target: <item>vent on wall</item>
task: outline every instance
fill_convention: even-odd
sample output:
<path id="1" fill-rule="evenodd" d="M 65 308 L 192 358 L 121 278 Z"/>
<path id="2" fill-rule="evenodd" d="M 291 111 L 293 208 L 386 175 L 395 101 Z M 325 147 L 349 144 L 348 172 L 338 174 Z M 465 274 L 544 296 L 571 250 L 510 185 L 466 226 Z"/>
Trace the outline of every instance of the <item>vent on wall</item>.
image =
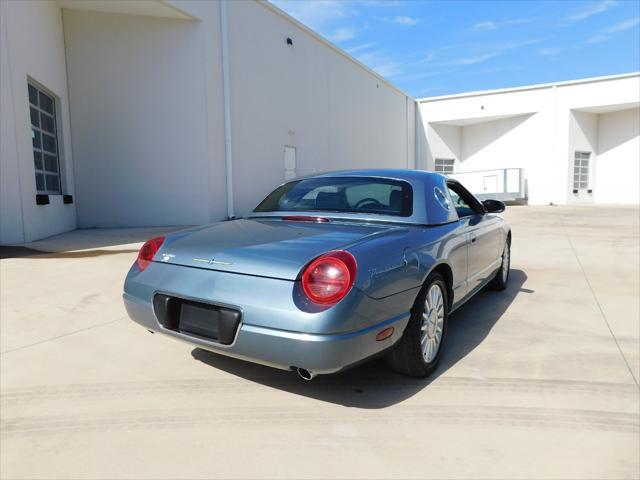
<path id="1" fill-rule="evenodd" d="M 284 178 L 286 180 L 292 179 L 296 177 L 296 149 L 294 146 L 290 146 L 284 145 L 284 165 L 285 169 Z"/>
<path id="2" fill-rule="evenodd" d="M 446 174 L 444 175 L 454 173 L 454 169 L 455 159 L 436 158 L 435 160 L 434 171 L 439 173 Z"/>
<path id="3" fill-rule="evenodd" d="M 49 196 L 48 194 L 36 194 L 36 204 L 39 205 L 46 205 L 50 203 Z"/>

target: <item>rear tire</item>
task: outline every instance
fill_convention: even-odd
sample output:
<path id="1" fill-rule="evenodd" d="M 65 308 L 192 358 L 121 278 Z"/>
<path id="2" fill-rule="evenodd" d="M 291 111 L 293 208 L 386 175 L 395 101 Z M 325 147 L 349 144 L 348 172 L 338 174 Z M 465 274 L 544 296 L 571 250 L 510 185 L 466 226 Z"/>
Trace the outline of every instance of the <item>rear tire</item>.
<path id="1" fill-rule="evenodd" d="M 445 343 L 449 308 L 448 303 L 447 286 L 443 277 L 439 273 L 433 272 L 427 279 L 416 300 L 411 312 L 411 316 L 403 335 L 388 357 L 389 362 L 393 369 L 400 373 L 414 377 L 425 377 L 431 374 L 436 368 L 441 356 Z"/>
<path id="2" fill-rule="evenodd" d="M 510 274 L 510 238 L 508 237 L 503 251 L 502 258 L 502 262 L 499 270 L 497 271 L 495 276 L 489 285 L 490 289 L 499 291 L 506 290 Z"/>

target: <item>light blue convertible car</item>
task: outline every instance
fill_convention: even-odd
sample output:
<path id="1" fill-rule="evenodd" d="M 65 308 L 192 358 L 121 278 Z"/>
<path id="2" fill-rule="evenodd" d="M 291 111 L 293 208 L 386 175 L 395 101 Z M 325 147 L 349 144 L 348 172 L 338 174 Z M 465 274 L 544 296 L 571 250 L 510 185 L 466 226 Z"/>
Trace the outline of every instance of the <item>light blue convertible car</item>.
<path id="1" fill-rule="evenodd" d="M 329 173 L 293 180 L 278 187 L 245 218 L 198 227 L 151 239 L 142 246 L 136 263 L 130 268 L 124 287 L 124 302 L 131 318 L 152 332 L 159 332 L 216 353 L 296 372 L 304 379 L 336 372 L 383 353 L 397 371 L 420 378 L 435 370 L 446 343 L 448 315 L 486 285 L 501 291 L 509 280 L 511 231 L 499 214 L 505 207 L 502 202 L 491 200 L 480 202 L 459 183 L 440 174 L 407 170 L 359 170 Z"/>

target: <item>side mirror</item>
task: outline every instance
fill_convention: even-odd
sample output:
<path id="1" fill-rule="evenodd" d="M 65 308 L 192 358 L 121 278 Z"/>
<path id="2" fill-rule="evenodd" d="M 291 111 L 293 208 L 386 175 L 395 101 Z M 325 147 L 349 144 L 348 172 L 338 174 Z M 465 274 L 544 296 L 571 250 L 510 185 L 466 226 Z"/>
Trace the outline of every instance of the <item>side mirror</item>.
<path id="1" fill-rule="evenodd" d="M 488 199 L 482 202 L 483 205 L 487 213 L 499 213 L 504 212 L 506 207 L 505 204 L 501 201 Z"/>

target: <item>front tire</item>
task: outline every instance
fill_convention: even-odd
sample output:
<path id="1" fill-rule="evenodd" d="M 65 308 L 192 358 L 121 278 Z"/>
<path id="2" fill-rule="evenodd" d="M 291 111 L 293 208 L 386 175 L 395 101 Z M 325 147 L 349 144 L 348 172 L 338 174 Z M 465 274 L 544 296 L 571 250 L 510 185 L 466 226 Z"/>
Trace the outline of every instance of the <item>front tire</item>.
<path id="1" fill-rule="evenodd" d="M 413 377 L 425 377 L 431 374 L 436 368 L 442 353 L 447 333 L 448 305 L 447 286 L 442 276 L 434 271 L 427 279 L 417 298 L 411 313 L 411 317 L 402 337 L 389 356 L 389 361 L 394 370 Z"/>

